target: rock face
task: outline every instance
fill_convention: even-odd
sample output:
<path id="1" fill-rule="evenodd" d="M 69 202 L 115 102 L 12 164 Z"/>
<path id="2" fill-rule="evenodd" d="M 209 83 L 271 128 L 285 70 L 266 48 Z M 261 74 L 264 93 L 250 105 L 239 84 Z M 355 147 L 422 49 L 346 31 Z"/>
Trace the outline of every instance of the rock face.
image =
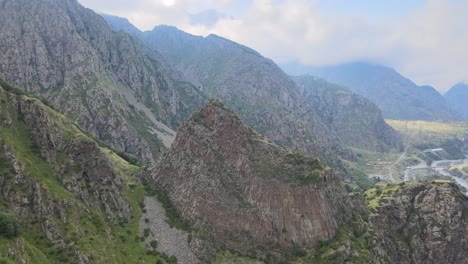
<path id="1" fill-rule="evenodd" d="M 2 41 L 0 48 L 0 77 L 9 83 L 23 88 L 29 92 L 45 98 L 80 126 L 119 150 L 133 154 L 146 161 L 150 161 L 164 149 L 163 142 L 168 147 L 175 136 L 174 129 L 195 109 L 204 102 L 203 96 L 195 89 L 186 83 L 166 65 L 157 53 L 146 49 L 126 33 L 112 31 L 101 17 L 90 10 L 84 8 L 75 0 L 39 0 L 35 1 L 19 0 L 0 0 L 0 37 Z"/>
<path id="2" fill-rule="evenodd" d="M 455 120 L 456 116 L 441 94 L 440 94 L 433 88 L 429 86 L 418 86 L 392 69 L 382 66 L 359 62 L 326 67 L 313 67 L 295 64 L 282 66 L 290 74 L 295 75 L 310 74 L 324 79 L 329 82 L 339 84 L 368 99 L 377 105 L 382 111 L 385 118 L 405 120 Z"/>
<path id="3" fill-rule="evenodd" d="M 433 181 L 432 183 L 426 182 L 417 182 L 394 190 L 388 198 L 382 199 L 376 207 L 374 213 L 370 215 L 370 220 L 377 232 L 382 248 L 386 251 L 383 255 L 381 251 L 376 250 L 376 254 L 393 263 L 468 263 L 468 198 L 462 194 L 454 183 L 443 181 Z"/>
<path id="4" fill-rule="evenodd" d="M 229 248 L 245 253 L 286 252 L 295 247 L 311 249 L 320 241 L 328 240 L 334 237 L 338 226 L 346 219 L 347 204 L 346 193 L 334 172 L 325 166 L 316 158 L 285 150 L 277 146 L 264 137 L 242 123 L 238 116 L 224 107 L 220 101 L 213 100 L 199 112 L 193 114 L 181 127 L 171 149 L 151 171 L 149 180 L 154 186 L 166 192 L 183 219 L 187 221 L 196 229 L 197 237 L 192 244 L 200 258 L 210 257 L 209 248 Z"/>
<path id="5" fill-rule="evenodd" d="M 462 82 L 454 86 L 448 91 L 444 94 L 444 96 L 447 101 L 452 108 L 459 116 L 462 120 L 468 120 L 468 86 L 466 83 Z"/>
<path id="6" fill-rule="evenodd" d="M 114 238 L 120 234 L 115 232 L 115 225 L 127 229 L 126 223 L 131 222 L 137 211 L 127 196 L 130 182 L 134 182 L 132 186 L 136 186 L 135 175 L 139 169 L 130 165 L 109 150 L 101 148 L 94 140 L 84 134 L 71 122 L 36 99 L 3 91 L 0 85 L 0 209 L 7 208 L 21 225 L 21 232 L 25 235 L 15 239 L 3 240 L 0 246 L 0 256 L 10 258 L 20 263 L 33 263 L 37 261 L 45 263 L 126 263 L 118 252 L 126 247 Z M 144 252 L 143 244 L 140 250 Z"/>
<path id="7" fill-rule="evenodd" d="M 247 47 L 215 35 L 210 35 L 206 38 L 194 36 L 169 26 L 159 26 L 149 32 L 144 32 L 143 40 L 147 46 L 159 52 L 173 67 L 177 69 L 195 86 L 209 96 L 220 98 L 231 109 L 240 115 L 247 124 L 266 136 L 278 145 L 306 153 L 312 153 L 319 156 L 330 163 L 335 163 L 331 148 L 340 144 L 334 131 L 323 122 L 312 107 L 305 102 L 295 87 L 295 83 L 272 61 L 264 57 L 257 52 Z"/>
<path id="8" fill-rule="evenodd" d="M 365 98 L 353 93 L 347 89 L 327 82 L 315 77 L 303 75 L 304 76 L 293 77 L 301 94 L 305 97 L 307 101 L 317 109 L 319 114 L 324 121 L 337 132 L 338 136 L 345 145 L 376 151 L 382 151 L 399 150 L 402 148 L 401 137 L 398 132 L 386 124 L 378 107 Z"/>

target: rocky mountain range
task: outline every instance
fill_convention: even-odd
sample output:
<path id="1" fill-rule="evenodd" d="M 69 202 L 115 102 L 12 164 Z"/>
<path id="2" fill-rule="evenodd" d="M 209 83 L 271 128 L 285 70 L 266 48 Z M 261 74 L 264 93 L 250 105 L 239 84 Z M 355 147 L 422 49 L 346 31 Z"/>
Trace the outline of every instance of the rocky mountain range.
<path id="1" fill-rule="evenodd" d="M 360 144 L 356 141 L 350 141 L 345 132 L 338 131 L 320 116 L 324 107 L 331 111 L 343 112 L 343 108 L 336 109 L 333 105 L 324 104 L 320 106 L 314 102 L 304 99 L 298 90 L 293 80 L 288 76 L 273 62 L 252 49 L 215 35 L 210 35 L 206 37 L 194 36 L 170 26 L 158 26 L 151 31 L 141 32 L 135 35 L 134 29 L 126 31 L 139 38 L 150 47 L 160 53 L 175 68 L 179 70 L 191 83 L 209 96 L 214 96 L 222 99 L 224 103 L 238 113 L 252 127 L 282 146 L 310 153 L 323 152 L 324 148 L 319 144 L 338 149 L 337 141 L 343 145 L 351 145 L 374 150 L 377 148 L 368 144 Z M 125 30 L 132 27 L 128 20 L 104 15 L 107 22 L 116 30 Z M 378 119 L 380 110 L 376 107 L 366 108 L 356 108 L 360 116 L 375 115 Z M 379 142 L 381 150 L 395 149 L 395 145 Z M 376 130 L 361 123 L 360 129 L 365 130 L 372 134 Z M 360 125 L 352 122 L 347 122 L 343 119 L 342 125 L 349 128 Z M 398 142 L 397 135 L 391 128 L 385 127 L 386 131 Z M 383 118 L 377 122 L 384 123 Z M 360 98 L 356 94 L 353 99 Z M 265 120 L 273 120 L 266 124 Z M 301 134 L 296 133 L 301 130 Z M 379 136 L 374 137 L 379 140 Z"/>
<path id="2" fill-rule="evenodd" d="M 272 62 L 251 49 L 214 35 L 206 38 L 197 38 L 170 27 L 161 26 L 150 32 L 139 35 L 131 25 L 121 28 L 141 39 L 136 39 L 121 31 L 113 31 L 101 17 L 72 0 L 60 1 L 15 1 L 3 0 L 0 18 L 3 26 L 0 30 L 2 41 L 0 63 L 0 77 L 10 83 L 47 100 L 84 129 L 116 149 L 134 155 L 148 163 L 154 161 L 173 141 L 177 128 L 189 114 L 203 105 L 208 97 L 218 97 L 240 114 L 248 123 L 280 145 L 309 153 L 315 153 L 337 168 L 341 166 L 334 150 L 347 143 L 337 137 L 336 132 L 321 120 L 313 106 L 307 103 L 298 92 L 293 81 Z"/>
<path id="3" fill-rule="evenodd" d="M 197 256 L 203 260 L 211 260 L 226 249 L 236 250 L 240 255 L 270 263 L 305 261 L 300 263 L 327 263 L 331 262 L 372 263 L 418 263 L 422 262 L 439 263 L 449 260 L 453 263 L 463 263 L 467 261 L 466 244 L 468 216 L 464 213 L 468 208 L 468 198 L 462 194 L 455 184 L 445 181 L 394 185 L 385 189 L 371 189 L 365 193 L 365 197 L 359 194 L 348 195 L 336 174 L 316 158 L 281 148 L 245 125 L 235 113 L 228 109 L 219 100 L 214 100 L 190 117 L 182 126 L 170 151 L 163 156 L 160 163 L 150 170 L 148 180 L 153 188 L 159 188 L 167 194 L 184 220 L 193 228 L 191 246 Z M 450 231 L 442 231 L 446 225 L 450 225 Z"/>
<path id="4" fill-rule="evenodd" d="M 346 88 L 309 76 L 290 77 L 273 62 L 250 48 L 215 35 L 199 38 L 169 26 L 158 26 L 153 31 L 141 32 L 125 19 L 99 15 L 83 7 L 75 0 L 0 0 L 0 263 L 226 263 L 447 263 L 468 263 L 468 198 L 450 181 L 432 181 L 370 186 L 366 192 L 348 192 L 343 183 L 343 175 L 348 183 L 353 180 L 344 168 L 341 159 L 353 159 L 353 149 L 362 149 L 368 153 L 398 151 L 402 148 L 400 135 L 385 123 L 382 114 L 376 105 Z"/>
<path id="5" fill-rule="evenodd" d="M 146 161 L 152 161 L 165 147 L 169 146 L 175 135 L 174 128 L 206 99 L 168 67 L 157 53 L 144 48 L 143 45 L 125 33 L 112 31 L 103 19 L 92 11 L 83 7 L 75 0 L 60 0 L 20 1 L 2 0 L 0 12 L 0 34 L 2 41 L 0 48 L 0 77 L 9 83 L 23 88 L 30 93 L 43 97 L 83 128 L 117 149 L 130 153 Z"/>
<path id="6" fill-rule="evenodd" d="M 309 74 L 324 79 L 329 82 L 344 86 L 375 103 L 382 111 L 384 117 L 389 119 L 410 120 L 429 120 L 448 121 L 457 119 L 457 114 L 446 101 L 443 96 L 430 86 L 418 86 L 392 69 L 387 67 L 361 62 L 351 63 L 326 67 L 317 67 L 307 66 L 295 63 L 281 65 L 286 72 L 293 75 Z"/>
<path id="7" fill-rule="evenodd" d="M 459 115 L 459 117 L 463 120 L 468 120 L 468 85 L 464 82 L 462 82 L 458 84 L 449 89 L 444 95 L 444 96 L 447 101 L 451 106 Z"/>

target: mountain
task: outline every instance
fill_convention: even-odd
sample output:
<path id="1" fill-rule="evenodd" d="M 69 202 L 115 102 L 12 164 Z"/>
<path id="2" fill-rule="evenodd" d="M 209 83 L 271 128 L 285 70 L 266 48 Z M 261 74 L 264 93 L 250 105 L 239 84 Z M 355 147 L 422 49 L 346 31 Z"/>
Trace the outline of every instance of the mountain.
<path id="1" fill-rule="evenodd" d="M 394 70 L 383 66 L 370 64 L 361 62 L 325 67 L 317 67 L 305 66 L 298 64 L 287 64 L 282 66 L 285 71 L 293 75 L 309 74 L 346 87 L 350 89 L 357 94 L 361 95 L 373 102 L 382 110 L 384 117 L 390 119 L 413 120 L 454 120 L 456 117 L 450 107 L 442 96 L 434 88 L 427 86 L 418 86 L 408 79 L 402 76 Z"/>
<path id="2" fill-rule="evenodd" d="M 13 85 L 24 88 L 28 92 L 44 98 L 83 128 L 120 151 L 128 152 L 146 161 L 151 161 L 170 145 L 175 135 L 174 131 L 187 116 L 205 102 L 205 97 L 166 64 L 159 54 L 144 47 L 141 43 L 122 31 L 114 32 L 101 17 L 90 10 L 83 7 L 75 0 L 48 0 L 26 1 L 0 0 L 0 36 L 2 40 L 0 47 L 0 77 Z"/>
<path id="3" fill-rule="evenodd" d="M 468 120 L 468 84 L 462 82 L 458 84 L 449 89 L 444 95 L 445 98 L 451 107 L 459 114 L 463 121 L 464 120 Z"/>
<path id="4" fill-rule="evenodd" d="M 143 200 L 143 187 L 137 176 L 141 168 L 129 163 L 91 138 L 64 116 L 45 105 L 37 99 L 23 95 L 17 90 L 13 90 L 16 94 L 3 90 L 11 88 L 0 84 L 0 263 L 153 263 L 158 259 L 165 260 L 162 256 L 146 254 L 147 250 L 142 242 L 134 241 L 139 236 L 138 221 L 143 213 L 139 205 Z"/>
<path id="5" fill-rule="evenodd" d="M 400 184 L 399 187 L 394 186 L 380 191 L 374 189 L 367 192 L 368 204 L 371 210 L 370 221 L 374 227 L 382 248 L 387 252 L 382 255 L 388 263 L 468 263 L 467 239 L 468 235 L 468 198 L 459 191 L 455 183 L 444 181 L 434 181 L 430 182 L 417 182 L 409 184 Z"/>
<path id="6" fill-rule="evenodd" d="M 110 25 L 113 30 L 126 32 L 129 34 L 138 38 L 142 37 L 143 32 L 141 31 L 132 24 L 129 22 L 127 18 L 110 15 L 101 13 L 100 16 L 103 17 L 106 22 Z"/>
<path id="7" fill-rule="evenodd" d="M 316 158 L 289 151 L 277 146 L 266 138 L 245 125 L 235 113 L 228 109 L 218 100 L 213 100 L 201 110 L 193 114 L 180 128 L 171 149 L 151 171 L 149 181 L 154 188 L 159 188 L 166 193 L 183 219 L 197 230 L 192 240 L 199 258 L 208 260 L 224 248 L 234 249 L 242 254 L 263 256 L 269 252 L 280 252 L 271 257 L 280 258 L 289 250 L 315 247 L 319 241 L 330 240 L 337 232 L 337 227 L 347 220 L 346 213 L 351 209 L 339 177 Z"/>
<path id="8" fill-rule="evenodd" d="M 339 137 L 346 145 L 358 148 L 364 148 L 369 150 L 380 151 L 399 150 L 402 148 L 401 137 L 385 122 L 379 109 L 375 104 L 343 87 L 329 83 L 321 79 L 315 77 L 303 75 L 304 76 L 292 77 L 301 93 L 317 110 L 321 118 L 337 132 Z"/>
<path id="9" fill-rule="evenodd" d="M 386 263 L 390 262 L 413 263 L 463 263 L 467 261 L 466 243 L 468 216 L 468 198 L 462 194 L 454 183 L 442 181 L 403 183 L 370 189 L 364 195 L 356 193 L 347 194 L 340 180 L 333 171 L 314 157 L 286 150 L 276 145 L 243 123 L 235 113 L 228 109 L 218 100 L 213 100 L 198 112 L 194 113 L 181 127 L 170 150 L 163 155 L 160 162 L 142 175 L 149 186 L 167 194 L 167 198 L 191 234 L 190 247 L 201 261 L 221 260 L 225 255 L 233 257 L 220 263 L 337 263 Z M 225 252 L 236 252 L 232 256 Z"/>
<path id="10" fill-rule="evenodd" d="M 149 32 L 146 32 L 144 40 L 147 45 L 160 53 L 193 84 L 210 97 L 218 97 L 230 108 L 241 116 L 251 126 L 281 146 L 298 150 L 309 153 L 322 153 L 322 157 L 329 161 L 332 154 L 328 149 L 340 143 L 336 133 L 325 124 L 316 113 L 302 98 L 295 87 L 295 83 L 272 61 L 262 56 L 257 52 L 247 47 L 215 35 L 210 35 L 206 38 L 190 35 L 173 27 L 159 26 Z"/>
<path id="11" fill-rule="evenodd" d="M 345 135 L 330 127 L 325 120 L 321 120 L 321 112 L 325 109 L 318 109 L 316 105 L 304 100 L 295 86 L 294 82 L 271 61 L 265 58 L 252 49 L 214 35 L 203 37 L 193 36 L 170 26 L 158 26 L 151 31 L 143 32 L 143 40 L 147 45 L 160 53 L 177 69 L 198 88 L 210 96 L 219 97 L 230 107 L 240 114 L 246 122 L 281 146 L 297 149 L 304 152 L 315 153 L 323 152 L 323 147 L 317 147 L 317 138 L 324 142 L 325 147 L 332 147 L 335 153 L 340 152 L 339 144 L 347 145 L 349 138 L 337 136 Z M 126 20 L 109 19 L 105 17 L 108 23 L 116 30 L 131 27 Z M 364 148 L 370 148 L 368 142 L 356 141 L 352 145 Z M 321 105 L 328 111 L 336 111 L 333 105 Z M 387 143 L 378 141 L 381 150 L 386 149 Z M 264 123 L 267 115 L 275 123 Z M 288 113 L 279 117 L 276 113 Z M 365 130 L 369 127 L 359 127 L 359 130 Z M 379 136 L 374 136 L 375 140 L 380 140 Z M 379 109 L 373 108 L 367 108 L 372 111 Z M 347 126 L 347 131 L 353 129 Z M 309 130 L 304 135 L 303 130 Z M 378 147 L 372 146 L 372 151 Z M 368 131 L 369 135 L 375 131 Z M 288 129 L 293 126 L 297 129 Z M 142 37 L 139 33 L 136 37 Z M 348 124 L 342 124 L 344 128 Z M 326 159 L 327 155 L 321 155 Z"/>

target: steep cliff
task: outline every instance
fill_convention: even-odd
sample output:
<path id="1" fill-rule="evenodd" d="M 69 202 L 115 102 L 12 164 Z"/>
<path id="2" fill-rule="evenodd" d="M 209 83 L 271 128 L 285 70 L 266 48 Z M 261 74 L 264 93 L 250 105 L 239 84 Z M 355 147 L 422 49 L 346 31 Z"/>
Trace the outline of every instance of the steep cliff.
<path id="1" fill-rule="evenodd" d="M 335 173 L 316 158 L 289 151 L 277 146 L 264 137 L 242 123 L 238 116 L 228 109 L 218 100 L 213 100 L 199 112 L 195 113 L 182 125 L 170 150 L 151 171 L 149 180 L 154 188 L 159 188 L 166 193 L 181 216 L 186 221 L 194 228 L 194 238 L 191 244 L 198 256 L 205 259 L 213 256 L 213 250 L 228 248 L 263 259 L 267 253 L 279 259 L 293 252 L 312 249 L 320 241 L 329 240 L 335 236 L 338 226 L 348 219 L 349 206 L 346 193 Z"/>
<path id="2" fill-rule="evenodd" d="M 83 7 L 75 0 L 0 0 L 0 39 L 0 77 L 8 82 L 36 95 L 46 98 L 63 113 L 89 132 L 120 150 L 133 154 L 149 162 L 171 143 L 175 135 L 174 131 L 187 116 L 204 102 L 204 97 L 192 86 L 188 84 L 166 65 L 160 55 L 143 47 L 143 45 L 125 33 L 112 31 L 101 17 L 90 10 Z"/>
<path id="3" fill-rule="evenodd" d="M 374 254 L 378 255 L 387 262 L 396 263 L 468 263 L 468 200 L 453 182 L 441 181 L 433 181 L 431 182 L 418 182 L 393 186 L 382 190 L 369 190 L 366 194 L 371 212 L 369 218 L 377 233 L 377 236 L 381 246 L 374 248 Z"/>
<path id="4" fill-rule="evenodd" d="M 145 255 L 146 249 L 138 239 L 138 221 L 142 213 L 139 204 L 143 199 L 143 187 L 137 179 L 139 168 L 129 164 L 108 149 L 100 147 L 95 141 L 83 133 L 71 122 L 36 99 L 27 96 L 13 94 L 5 91 L 0 87 L 0 261 L 13 260 L 19 263 L 153 263 L 159 257 Z M 19 227 L 19 231 L 11 228 L 14 224 Z"/>
<path id="5" fill-rule="evenodd" d="M 343 87 L 329 83 L 325 81 L 315 77 L 304 75 L 303 76 L 293 77 L 301 94 L 305 97 L 308 102 L 314 106 L 324 122 L 328 123 L 336 132 L 341 141 L 344 145 L 376 151 L 382 151 L 399 150 L 402 148 L 401 137 L 398 132 L 386 124 L 378 107 L 368 100 L 358 95 Z"/>

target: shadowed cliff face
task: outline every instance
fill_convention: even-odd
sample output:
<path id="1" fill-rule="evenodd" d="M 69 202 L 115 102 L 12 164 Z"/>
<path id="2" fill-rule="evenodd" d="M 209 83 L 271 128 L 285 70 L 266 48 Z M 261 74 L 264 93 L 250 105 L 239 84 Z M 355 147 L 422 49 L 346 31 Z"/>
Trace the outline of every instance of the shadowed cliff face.
<path id="1" fill-rule="evenodd" d="M 224 246 L 245 253 L 249 251 L 274 250 L 285 252 L 295 246 L 308 249 L 313 248 L 318 241 L 331 239 L 335 234 L 338 226 L 346 217 L 346 193 L 340 183 L 339 179 L 331 169 L 324 166 L 317 158 L 288 151 L 273 144 L 267 139 L 243 124 L 239 117 L 215 100 L 193 115 L 182 125 L 170 150 L 151 171 L 151 183 L 166 192 L 183 218 L 200 231 L 197 238 L 206 245 Z M 199 247 L 197 253 L 203 258 L 206 253 L 204 247 Z"/>

